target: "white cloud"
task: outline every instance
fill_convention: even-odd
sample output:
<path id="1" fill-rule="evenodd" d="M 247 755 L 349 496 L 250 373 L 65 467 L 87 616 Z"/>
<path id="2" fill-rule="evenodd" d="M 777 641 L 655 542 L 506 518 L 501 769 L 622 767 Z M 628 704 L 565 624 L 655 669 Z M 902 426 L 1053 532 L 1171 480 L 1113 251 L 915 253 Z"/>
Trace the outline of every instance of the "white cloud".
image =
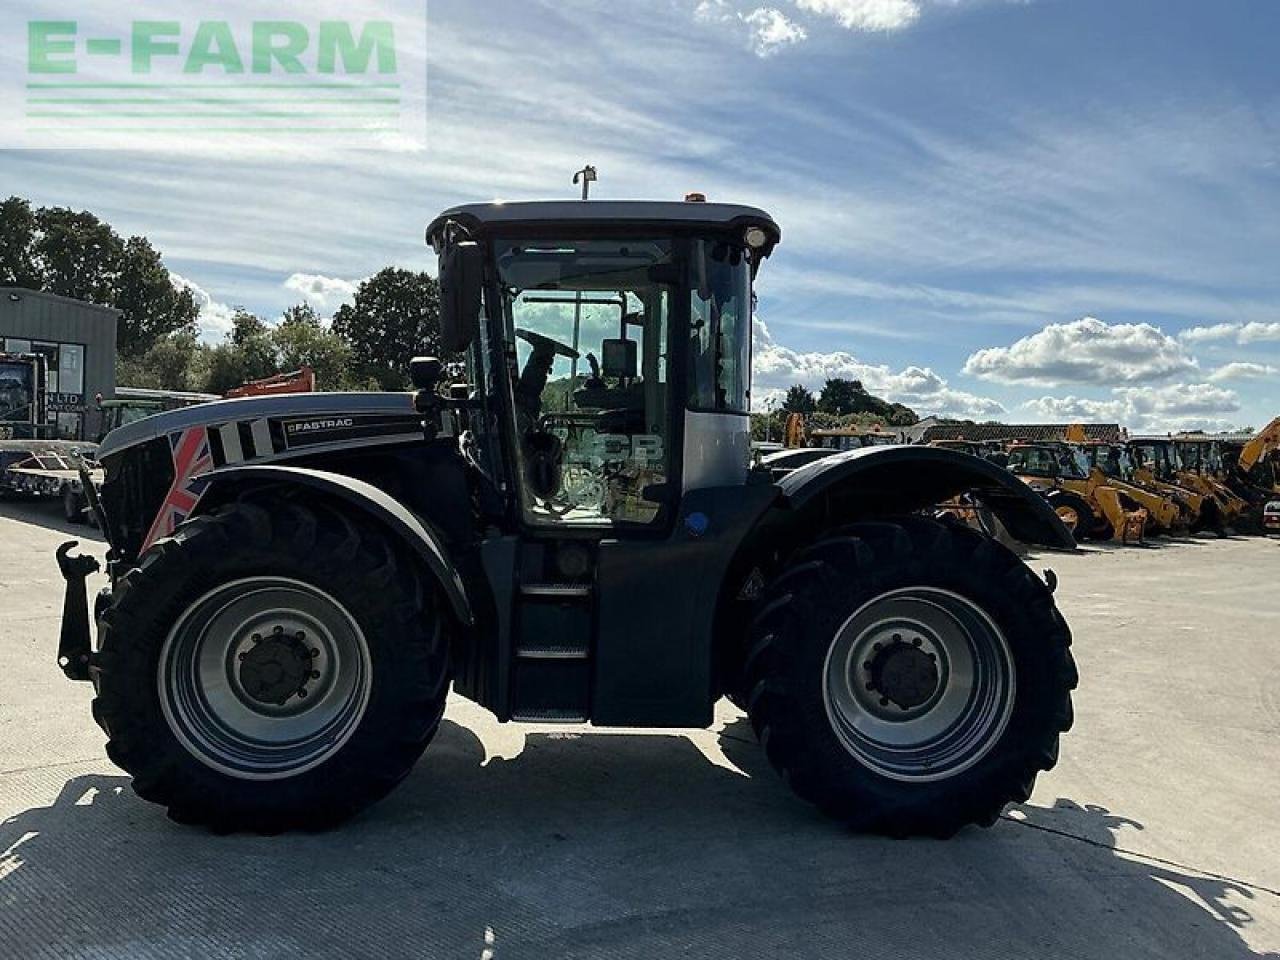
<path id="1" fill-rule="evenodd" d="M 1209 377 L 1210 382 L 1220 382 L 1234 380 L 1258 379 L 1280 375 L 1280 369 L 1270 365 L 1251 362 L 1230 362 L 1215 370 Z"/>
<path id="2" fill-rule="evenodd" d="M 1223 416 L 1242 409 L 1236 392 L 1206 383 L 1188 383 L 1156 387 L 1123 387 L 1112 390 L 1112 399 L 1096 399 L 1073 396 L 1059 397 L 1045 396 L 1025 404 L 1025 408 L 1039 419 L 1057 422 L 1088 421 L 1116 422 L 1138 432 L 1163 432 L 1190 429 L 1229 430 L 1234 424 Z"/>
<path id="3" fill-rule="evenodd" d="M 1280 322 L 1266 322 L 1252 321 L 1247 323 L 1221 323 L 1205 327 L 1194 327 L 1180 333 L 1178 338 L 1185 342 L 1192 343 L 1223 341 L 1233 341 L 1242 345 L 1251 343 L 1280 341 Z"/>
<path id="4" fill-rule="evenodd" d="M 1125 384 L 1149 382 L 1196 370 L 1197 364 L 1178 341 L 1151 324 L 1109 324 L 1091 316 L 1069 323 L 1051 324 L 1009 346 L 984 349 L 970 355 L 964 367 L 964 373 L 997 382 L 1050 386 L 1070 383 Z"/>
<path id="5" fill-rule="evenodd" d="M 807 34 L 805 29 L 785 16 L 782 12 L 774 8 L 761 7 L 741 16 L 744 23 L 751 27 L 752 47 L 759 57 L 768 57 L 785 47 L 806 40 Z"/>
<path id="6" fill-rule="evenodd" d="M 344 303 L 352 300 L 360 283 L 338 278 L 333 278 L 314 274 L 294 273 L 284 283 L 284 287 L 299 294 L 310 304 L 320 310 L 331 313 Z"/>
<path id="7" fill-rule="evenodd" d="M 920 17 L 921 9 L 917 0 L 795 0 L 798 7 L 808 12 L 833 18 L 845 29 L 868 31 L 893 31 L 911 26 Z"/>
<path id="8" fill-rule="evenodd" d="M 866 363 L 847 352 L 801 352 L 783 346 L 775 341 L 764 322 L 757 318 L 754 325 L 753 371 L 755 401 L 758 408 L 764 408 L 771 399 L 780 398 L 789 386 L 799 384 L 817 392 L 828 378 L 859 379 L 870 392 L 891 401 L 905 404 L 922 416 L 935 415 L 982 420 L 995 418 L 1005 413 L 1005 408 L 995 400 L 951 388 L 946 380 L 928 367 L 910 366 L 898 371 L 891 370 L 887 365 Z"/>
<path id="9" fill-rule="evenodd" d="M 176 286 L 190 291 L 200 309 L 198 324 L 202 338 L 208 340 L 217 339 L 231 330 L 235 309 L 229 305 L 215 300 L 211 295 L 196 283 L 170 271 L 171 282 Z"/>

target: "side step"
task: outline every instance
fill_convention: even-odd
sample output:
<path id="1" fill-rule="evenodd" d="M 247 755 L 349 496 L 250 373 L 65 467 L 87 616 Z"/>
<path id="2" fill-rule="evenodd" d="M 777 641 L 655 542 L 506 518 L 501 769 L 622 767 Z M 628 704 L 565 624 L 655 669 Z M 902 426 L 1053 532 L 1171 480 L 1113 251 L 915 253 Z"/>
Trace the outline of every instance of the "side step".
<path id="1" fill-rule="evenodd" d="M 594 591 L 590 585 L 554 583 L 529 583 L 520 585 L 514 628 L 514 653 L 511 717 L 517 720 L 548 723 L 578 723 L 587 721 L 590 711 L 591 649 Z"/>

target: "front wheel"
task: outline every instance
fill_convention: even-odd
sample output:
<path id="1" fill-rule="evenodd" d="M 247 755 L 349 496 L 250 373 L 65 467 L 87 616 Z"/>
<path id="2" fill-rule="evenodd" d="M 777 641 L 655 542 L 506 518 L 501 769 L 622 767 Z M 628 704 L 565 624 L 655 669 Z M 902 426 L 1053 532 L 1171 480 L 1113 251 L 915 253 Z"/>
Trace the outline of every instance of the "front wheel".
<path id="1" fill-rule="evenodd" d="M 400 545 L 376 526 L 347 517 L 322 503 L 275 497 L 258 502 L 244 501 L 188 523 L 149 551 L 121 583 L 102 618 L 95 715 L 109 737 L 108 756 L 133 776 L 135 790 L 145 799 L 164 805 L 178 821 L 265 832 L 327 826 L 385 796 L 408 772 L 437 729 L 449 684 L 446 614 Z"/>
<path id="2" fill-rule="evenodd" d="M 968 823 L 991 825 L 1009 802 L 1028 799 L 1037 773 L 1056 763 L 1059 735 L 1072 724 L 1070 693 L 1078 678 L 1069 652 L 1070 634 L 1045 585 L 1009 550 L 977 532 L 918 518 L 857 524 L 797 555 L 760 600 L 746 666 L 750 718 L 771 762 L 802 797 L 860 829 L 896 835 L 949 836 Z"/>

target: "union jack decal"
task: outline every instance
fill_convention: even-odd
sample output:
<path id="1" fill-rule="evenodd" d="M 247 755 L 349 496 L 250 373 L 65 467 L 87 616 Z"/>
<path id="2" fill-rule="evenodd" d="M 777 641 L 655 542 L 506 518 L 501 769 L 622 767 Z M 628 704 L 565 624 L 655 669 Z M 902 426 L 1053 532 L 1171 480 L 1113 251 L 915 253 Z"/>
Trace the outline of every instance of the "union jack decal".
<path id="1" fill-rule="evenodd" d="M 169 435 L 174 468 L 174 480 L 142 546 L 143 552 L 160 539 L 169 535 L 194 511 L 209 482 L 205 475 L 213 468 L 213 462 L 206 428 L 202 426 Z"/>

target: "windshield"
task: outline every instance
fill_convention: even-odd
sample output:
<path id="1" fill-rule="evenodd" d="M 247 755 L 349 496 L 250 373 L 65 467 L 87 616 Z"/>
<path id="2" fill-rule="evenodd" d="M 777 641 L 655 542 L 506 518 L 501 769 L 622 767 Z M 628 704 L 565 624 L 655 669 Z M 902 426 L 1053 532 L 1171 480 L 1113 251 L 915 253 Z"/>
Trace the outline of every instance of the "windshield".
<path id="1" fill-rule="evenodd" d="M 673 293 L 669 283 L 673 256 L 669 239 L 497 240 L 495 250 L 503 297 L 504 336 L 516 422 L 516 447 L 523 510 L 527 522 L 542 524 L 646 523 L 655 520 L 660 512 L 659 492 L 669 470 L 669 323 Z"/>
<path id="2" fill-rule="evenodd" d="M 1037 477 L 1050 478 L 1056 477 L 1058 473 L 1058 459 L 1052 449 L 1035 447 L 1014 448 L 1010 453 L 1007 466 L 1013 472 Z"/>

